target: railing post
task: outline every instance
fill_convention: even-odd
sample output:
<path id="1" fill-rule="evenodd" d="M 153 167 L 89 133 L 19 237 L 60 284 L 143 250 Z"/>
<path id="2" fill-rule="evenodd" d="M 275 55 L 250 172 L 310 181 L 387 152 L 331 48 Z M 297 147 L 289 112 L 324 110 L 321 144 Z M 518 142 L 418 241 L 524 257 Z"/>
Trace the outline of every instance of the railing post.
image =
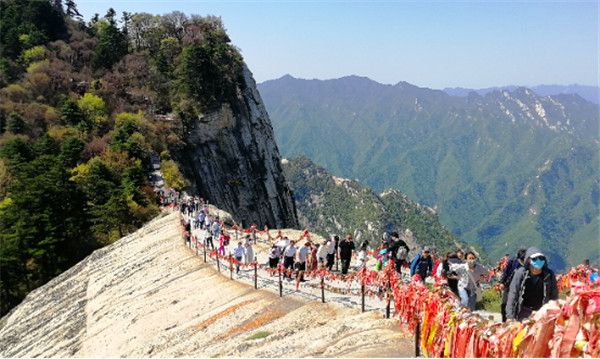
<path id="1" fill-rule="evenodd" d="M 279 279 L 279 287 L 280 297 L 282 297 L 283 287 L 282 279 L 281 274 L 281 269 L 278 265 L 279 269 L 278 268 Z"/>
<path id="2" fill-rule="evenodd" d="M 255 256 L 254 261 L 254 284 L 256 290 L 257 288 L 257 268 L 258 266 L 257 259 Z"/>
<path id="3" fill-rule="evenodd" d="M 388 287 L 387 291 L 386 306 L 386 319 L 389 319 L 390 317 L 390 291 Z"/>
<path id="4" fill-rule="evenodd" d="M 419 357 L 420 355 L 420 347 L 419 343 L 421 334 L 421 331 L 420 320 L 417 320 L 417 323 L 415 329 L 415 336 L 414 340 L 415 352 L 415 357 Z"/>
<path id="5" fill-rule="evenodd" d="M 220 272 L 220 268 L 219 255 L 218 250 L 216 256 L 217 263 L 217 267 L 219 272 Z"/>
<path id="6" fill-rule="evenodd" d="M 389 319 L 390 317 L 390 311 L 391 291 L 391 271 L 388 265 L 387 281 L 386 288 L 387 295 L 386 302 L 386 318 Z"/>
<path id="7" fill-rule="evenodd" d="M 230 262 L 230 279 L 233 280 L 233 275 L 232 277 L 233 269 L 233 258 L 230 254 L 229 258 Z"/>
<path id="8" fill-rule="evenodd" d="M 324 286 L 324 277 L 321 277 L 321 289 L 322 299 L 322 303 L 325 303 L 325 299 Z"/>
<path id="9" fill-rule="evenodd" d="M 364 283 L 365 282 L 361 283 L 361 297 L 362 295 L 361 302 L 361 309 L 364 314 L 365 310 L 365 287 Z"/>
<path id="10" fill-rule="evenodd" d="M 208 262 L 207 261 L 206 254 L 207 256 L 207 245 L 205 245 L 204 248 L 204 263 Z"/>

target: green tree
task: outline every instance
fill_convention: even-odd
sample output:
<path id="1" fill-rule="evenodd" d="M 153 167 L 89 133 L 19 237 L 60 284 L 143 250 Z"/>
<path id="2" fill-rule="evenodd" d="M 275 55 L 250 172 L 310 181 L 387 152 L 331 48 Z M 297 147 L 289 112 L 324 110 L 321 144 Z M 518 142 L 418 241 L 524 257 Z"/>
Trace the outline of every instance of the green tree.
<path id="1" fill-rule="evenodd" d="M 29 290 L 41 285 L 79 261 L 97 246 L 87 229 L 89 225 L 86 217 L 85 198 L 73 182 L 69 180 L 69 175 L 62 162 L 55 156 L 43 155 L 28 163 L 17 165 L 12 168 L 15 179 L 9 187 L 9 198 L 5 199 L 0 209 L 0 238 L 2 251 L 0 255 L 2 286 L 2 310 L 14 304 L 14 300 L 21 300 Z"/>
<path id="2" fill-rule="evenodd" d="M 0 156 L 8 159 L 12 165 L 24 163 L 31 161 L 35 156 L 34 154 L 35 152 L 32 146 L 27 142 L 20 138 L 16 138 L 16 139 L 8 141 L 0 147 Z"/>
<path id="3" fill-rule="evenodd" d="M 59 158 L 64 164 L 67 168 L 71 168 L 75 167 L 85 146 L 85 142 L 79 138 L 73 137 L 67 137 L 63 142 L 61 146 Z"/>
<path id="4" fill-rule="evenodd" d="M 57 141 L 49 133 L 45 133 L 35 145 L 35 152 L 38 156 L 45 155 L 49 155 L 58 156 L 60 153 L 60 147 Z"/>
<path id="5" fill-rule="evenodd" d="M 101 117 L 108 115 L 108 110 L 105 103 L 103 99 L 93 94 L 89 93 L 85 93 L 77 102 L 78 107 L 80 108 L 85 117 L 92 127 L 97 127 Z"/>
<path id="6" fill-rule="evenodd" d="M 126 151 L 131 158 L 136 158 L 143 161 L 147 158 L 147 152 L 145 148 L 145 141 L 143 136 L 138 132 L 139 128 L 135 121 L 130 119 L 126 119 L 113 136 L 113 140 L 110 145 L 110 148 L 114 150 Z"/>
<path id="7" fill-rule="evenodd" d="M 12 112 L 7 116 L 6 125 L 6 131 L 15 134 L 23 134 L 25 131 L 26 126 L 26 122 L 24 118 L 19 114 L 14 112 Z"/>
<path id="8" fill-rule="evenodd" d="M 105 16 L 106 21 L 97 23 L 100 29 L 98 43 L 91 63 L 93 71 L 97 71 L 102 69 L 109 70 L 120 60 L 127 54 L 128 48 L 128 43 L 125 34 L 119 30 L 114 19 L 114 11 L 111 7 Z"/>
<path id="9" fill-rule="evenodd" d="M 0 2 L 0 12 L 1 16 L 0 27 L 0 52 L 4 58 L 15 60 L 22 54 L 22 51 L 38 45 L 42 45 L 48 41 L 52 41 L 69 37 L 63 15 L 46 0 L 30 0 L 26 1 L 18 0 L 8 0 Z"/>
<path id="10" fill-rule="evenodd" d="M 63 102 L 60 108 L 60 118 L 63 124 L 73 126 L 79 125 L 78 124 L 85 119 L 84 118 L 83 112 L 79 106 L 76 100 L 69 97 L 66 97 Z"/>
<path id="11" fill-rule="evenodd" d="M 118 179 L 113 170 L 109 167 L 98 157 L 94 157 L 85 164 L 79 165 L 72 171 L 75 175 L 71 178 L 77 183 L 79 188 L 85 193 L 88 202 L 94 205 L 102 205 L 108 202 L 113 191 L 118 187 L 119 183 Z"/>
<path id="12" fill-rule="evenodd" d="M 112 242 L 113 239 L 122 237 L 125 231 L 124 228 L 128 228 L 131 223 L 132 219 L 127 197 L 124 191 L 120 187 L 113 190 L 109 199 L 105 204 L 94 206 L 91 211 L 92 216 L 91 220 L 93 224 L 91 228 L 96 234 L 100 238 L 107 243 Z"/>

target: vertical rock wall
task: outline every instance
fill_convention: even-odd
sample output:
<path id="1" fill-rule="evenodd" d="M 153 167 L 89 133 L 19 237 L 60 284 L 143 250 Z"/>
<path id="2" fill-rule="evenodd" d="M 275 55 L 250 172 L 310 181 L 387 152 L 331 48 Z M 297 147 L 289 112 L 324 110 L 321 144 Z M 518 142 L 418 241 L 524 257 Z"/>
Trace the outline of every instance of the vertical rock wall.
<path id="1" fill-rule="evenodd" d="M 243 74 L 246 85 L 245 89 L 240 90 L 237 103 L 223 104 L 218 111 L 201 115 L 191 127 L 186 139 L 187 146 L 179 153 L 174 154 L 180 163 L 184 174 L 191 182 L 191 194 L 199 195 L 218 207 L 232 214 L 237 222 L 246 227 L 256 224 L 260 228 L 265 225 L 271 228 L 298 228 L 298 222 L 293 194 L 286 181 L 282 169 L 280 156 L 269 117 L 250 71 L 244 65 Z"/>

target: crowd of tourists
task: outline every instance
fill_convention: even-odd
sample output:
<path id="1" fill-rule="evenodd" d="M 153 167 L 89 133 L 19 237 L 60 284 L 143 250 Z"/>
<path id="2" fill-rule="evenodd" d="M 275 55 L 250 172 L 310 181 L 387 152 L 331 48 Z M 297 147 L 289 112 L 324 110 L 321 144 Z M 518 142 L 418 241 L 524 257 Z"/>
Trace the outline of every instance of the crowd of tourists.
<path id="1" fill-rule="evenodd" d="M 429 247 L 425 246 L 411 260 L 409 254 L 411 250 L 406 242 L 400 238 L 397 232 L 385 234 L 372 253 L 368 241 L 363 241 L 357 249 L 350 233 L 342 240 L 336 234 L 318 244 L 308 240 L 303 243 L 284 237 L 271 240 L 268 247 L 268 267 L 274 270 L 282 266 L 284 279 L 305 281 L 304 272 L 325 269 L 332 272 L 335 264 L 343 275 L 366 268 L 371 255 L 376 258 L 374 267 L 369 269 L 380 271 L 392 260 L 395 272 L 402 277 L 425 282 L 429 278 L 439 285 L 448 287 L 460 301 L 461 305 L 472 311 L 476 310 L 476 304 L 482 297 L 481 285 L 490 274 L 490 269 L 477 262 L 477 254 L 472 251 L 465 253 L 460 249 L 448 252 L 441 256 Z M 502 321 L 522 320 L 551 300 L 559 299 L 555 273 L 549 268 L 545 255 L 536 246 L 528 249 L 519 249 L 516 256 L 503 258 L 503 268 L 495 268 L 497 272 L 502 272 L 498 287 L 503 291 L 502 304 Z M 233 247 L 229 253 L 225 253 L 231 239 L 222 220 L 210 212 L 203 198 L 181 198 L 175 191 L 170 191 L 169 196 L 162 197 L 165 203 L 174 203 L 184 216 L 186 232 L 192 233 L 192 228 L 203 233 L 201 240 L 207 247 L 223 256 L 230 254 L 236 259 L 236 272 L 240 272 L 240 263 L 252 263 L 257 261 L 253 246 L 257 242 L 247 233 Z"/>

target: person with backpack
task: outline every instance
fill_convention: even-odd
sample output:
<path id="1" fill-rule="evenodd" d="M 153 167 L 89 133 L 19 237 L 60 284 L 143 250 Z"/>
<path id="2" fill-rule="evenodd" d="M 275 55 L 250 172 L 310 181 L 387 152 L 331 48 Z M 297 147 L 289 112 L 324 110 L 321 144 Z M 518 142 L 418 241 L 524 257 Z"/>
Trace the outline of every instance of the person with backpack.
<path id="1" fill-rule="evenodd" d="M 504 268 L 502 276 L 499 282 L 499 287 L 503 292 L 501 307 L 502 322 L 506 322 L 506 307 L 508 298 L 508 294 L 512 278 L 517 269 L 523 266 L 525 259 L 526 249 L 522 248 L 517 252 L 517 256 L 509 259 L 505 268 Z"/>
<path id="2" fill-rule="evenodd" d="M 391 235 L 391 245 L 388 246 L 390 252 L 390 256 L 394 261 L 395 269 L 397 273 L 401 274 L 401 269 L 404 265 L 408 256 L 410 250 L 407 244 L 403 240 L 399 238 L 398 232 L 393 231 Z"/>
<path id="3" fill-rule="evenodd" d="M 413 260 L 410 267 L 410 275 L 412 278 L 415 274 L 419 274 L 421 282 L 424 282 L 426 278 L 433 268 L 433 262 L 430 256 L 430 252 L 429 247 L 426 246 Z"/>

